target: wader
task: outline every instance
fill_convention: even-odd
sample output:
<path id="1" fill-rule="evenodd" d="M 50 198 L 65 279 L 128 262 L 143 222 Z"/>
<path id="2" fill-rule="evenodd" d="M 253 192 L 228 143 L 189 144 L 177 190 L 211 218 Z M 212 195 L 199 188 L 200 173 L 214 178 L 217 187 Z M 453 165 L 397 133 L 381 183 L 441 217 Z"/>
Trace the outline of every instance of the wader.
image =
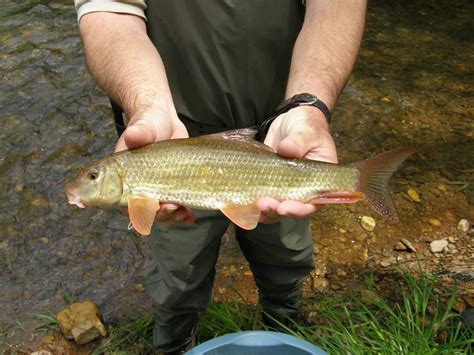
<path id="1" fill-rule="evenodd" d="M 271 114 L 283 99 L 289 71 L 292 49 L 304 19 L 304 8 L 300 0 L 198 0 L 155 0 L 147 2 L 147 32 L 163 59 L 172 94 L 178 114 L 192 136 L 257 125 Z M 198 313 L 206 308 L 210 300 L 221 237 L 229 225 L 229 220 L 217 211 L 195 211 L 197 219 L 195 224 L 170 227 L 155 225 L 150 239 L 154 261 L 146 274 L 145 286 L 152 297 L 155 316 L 154 345 L 162 351 L 173 351 L 190 341 L 196 330 Z M 265 311 L 277 318 L 295 315 L 300 302 L 300 282 L 314 268 L 312 238 L 308 219 L 286 219 L 276 224 L 259 224 L 255 230 L 247 231 L 236 228 L 238 242 L 250 266 L 259 290 L 259 300 Z"/>

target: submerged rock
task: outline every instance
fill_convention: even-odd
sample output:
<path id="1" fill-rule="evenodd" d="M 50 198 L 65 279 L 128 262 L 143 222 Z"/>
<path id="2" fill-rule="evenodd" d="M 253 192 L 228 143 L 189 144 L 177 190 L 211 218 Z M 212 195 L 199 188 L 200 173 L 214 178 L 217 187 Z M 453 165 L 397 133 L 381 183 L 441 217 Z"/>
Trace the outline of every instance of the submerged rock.
<path id="1" fill-rule="evenodd" d="M 465 232 L 469 231 L 470 227 L 470 223 L 465 219 L 461 219 L 458 224 L 457 227 L 458 230 Z"/>
<path id="2" fill-rule="evenodd" d="M 448 241 L 446 240 L 435 240 L 430 243 L 430 248 L 431 252 L 436 253 L 441 253 L 448 245 Z"/>
<path id="3" fill-rule="evenodd" d="M 430 218 L 428 222 L 431 225 L 435 227 L 441 227 L 442 224 L 441 223 L 438 219 L 434 218 Z"/>
<path id="4" fill-rule="evenodd" d="M 368 231 L 372 231 L 375 229 L 376 223 L 375 221 L 372 217 L 368 216 L 363 216 L 361 220 L 361 227 Z"/>
<path id="5" fill-rule="evenodd" d="M 413 201 L 418 203 L 421 202 L 420 196 L 419 195 L 416 190 L 412 189 L 408 189 L 407 193 L 408 195 Z"/>
<path id="6" fill-rule="evenodd" d="M 93 302 L 85 300 L 87 301 L 70 304 L 66 309 L 59 312 L 57 315 L 59 326 L 62 332 L 66 338 L 73 338 L 80 346 L 96 339 L 100 336 L 107 336 L 107 331 L 100 319 L 100 312 L 97 306 Z"/>

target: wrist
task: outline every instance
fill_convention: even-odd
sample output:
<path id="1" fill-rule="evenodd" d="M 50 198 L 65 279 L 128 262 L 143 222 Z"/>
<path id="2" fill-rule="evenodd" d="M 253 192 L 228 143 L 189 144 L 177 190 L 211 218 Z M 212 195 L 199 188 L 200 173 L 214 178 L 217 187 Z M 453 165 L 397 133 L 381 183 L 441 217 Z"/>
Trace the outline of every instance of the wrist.
<path id="1" fill-rule="evenodd" d="M 295 107 L 288 111 L 289 114 L 294 115 L 294 117 L 300 117 L 304 119 L 304 121 L 308 122 L 310 126 L 315 128 L 319 131 L 324 130 L 329 132 L 330 126 L 327 121 L 326 117 L 322 111 L 317 108 L 313 106 L 309 106 L 305 105 L 306 106 L 299 106 Z"/>

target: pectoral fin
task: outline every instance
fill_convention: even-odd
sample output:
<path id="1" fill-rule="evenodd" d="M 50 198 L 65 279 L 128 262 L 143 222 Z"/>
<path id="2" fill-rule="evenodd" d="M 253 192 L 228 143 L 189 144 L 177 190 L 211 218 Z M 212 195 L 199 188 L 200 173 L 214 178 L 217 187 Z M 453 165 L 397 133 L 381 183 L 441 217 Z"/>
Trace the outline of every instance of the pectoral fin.
<path id="1" fill-rule="evenodd" d="M 143 197 L 137 196 L 131 196 L 128 200 L 128 211 L 131 222 L 136 231 L 142 235 L 149 235 L 153 224 L 156 213 L 160 209 L 160 205 L 159 201 L 155 200 L 147 199 Z"/>
<path id="2" fill-rule="evenodd" d="M 240 206 L 242 205 L 230 205 L 225 207 L 221 209 L 221 212 L 235 224 L 241 228 L 246 230 L 250 230 L 254 229 L 257 225 L 259 220 L 260 215 L 260 211 L 255 204 Z"/>

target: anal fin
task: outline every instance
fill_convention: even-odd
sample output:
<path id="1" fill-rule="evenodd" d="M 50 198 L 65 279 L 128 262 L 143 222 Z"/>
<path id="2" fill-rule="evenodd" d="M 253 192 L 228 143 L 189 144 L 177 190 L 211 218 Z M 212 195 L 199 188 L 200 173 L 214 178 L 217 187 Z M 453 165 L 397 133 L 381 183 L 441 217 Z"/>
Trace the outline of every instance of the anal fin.
<path id="1" fill-rule="evenodd" d="M 131 223 L 137 232 L 142 235 L 149 235 L 154 221 L 155 216 L 157 212 L 160 208 L 160 202 L 156 200 L 153 200 L 138 196 L 131 196 L 128 200 L 128 211 Z"/>
<path id="2" fill-rule="evenodd" d="M 363 199 L 364 194 L 360 192 L 321 192 L 316 196 L 311 199 L 308 203 L 317 204 L 343 204 L 354 203 L 359 201 Z"/>
<path id="3" fill-rule="evenodd" d="M 230 205 L 225 207 L 221 209 L 221 212 L 235 224 L 241 228 L 246 230 L 250 230 L 254 229 L 257 225 L 259 220 L 260 215 L 260 211 L 254 203 L 250 205 Z"/>

